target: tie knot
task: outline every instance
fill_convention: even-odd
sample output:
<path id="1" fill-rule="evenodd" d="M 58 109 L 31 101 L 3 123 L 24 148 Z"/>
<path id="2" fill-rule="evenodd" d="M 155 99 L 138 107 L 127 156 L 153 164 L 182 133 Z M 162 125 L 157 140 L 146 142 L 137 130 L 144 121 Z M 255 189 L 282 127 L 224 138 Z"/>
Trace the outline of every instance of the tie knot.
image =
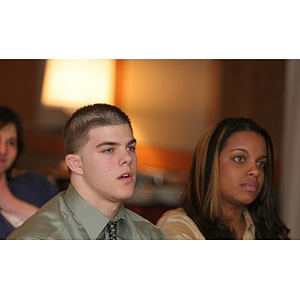
<path id="1" fill-rule="evenodd" d="M 117 240 L 117 222 L 115 221 L 112 221 L 108 222 L 107 226 L 109 235 L 109 240 Z"/>

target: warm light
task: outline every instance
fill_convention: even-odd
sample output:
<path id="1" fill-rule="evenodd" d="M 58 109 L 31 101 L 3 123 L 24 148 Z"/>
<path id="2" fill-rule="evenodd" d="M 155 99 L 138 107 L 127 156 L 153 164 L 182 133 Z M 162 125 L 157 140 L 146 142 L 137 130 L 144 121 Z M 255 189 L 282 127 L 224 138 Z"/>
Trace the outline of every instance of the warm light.
<path id="1" fill-rule="evenodd" d="M 74 60 L 47 60 L 45 70 L 44 81 L 42 91 L 41 101 L 44 106 L 57 107 L 61 108 L 69 112 L 87 104 L 100 103 L 106 103 L 113 104 L 115 93 L 115 84 L 116 62 L 115 60 L 84 60 L 80 59 Z"/>

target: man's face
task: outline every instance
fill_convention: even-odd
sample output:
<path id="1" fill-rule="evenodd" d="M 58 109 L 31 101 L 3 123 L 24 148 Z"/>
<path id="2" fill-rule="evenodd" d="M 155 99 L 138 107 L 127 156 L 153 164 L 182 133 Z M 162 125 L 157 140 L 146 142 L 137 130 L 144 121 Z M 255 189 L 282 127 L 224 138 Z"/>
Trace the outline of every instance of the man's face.
<path id="1" fill-rule="evenodd" d="M 98 201 L 120 202 L 129 199 L 133 196 L 137 173 L 137 158 L 135 150 L 136 145 L 136 141 L 128 124 L 121 124 L 123 125 L 99 126 L 90 130 L 88 142 L 79 150 L 78 154 L 81 160 L 83 185 L 85 189 L 85 195 L 89 195 L 93 201 Z"/>

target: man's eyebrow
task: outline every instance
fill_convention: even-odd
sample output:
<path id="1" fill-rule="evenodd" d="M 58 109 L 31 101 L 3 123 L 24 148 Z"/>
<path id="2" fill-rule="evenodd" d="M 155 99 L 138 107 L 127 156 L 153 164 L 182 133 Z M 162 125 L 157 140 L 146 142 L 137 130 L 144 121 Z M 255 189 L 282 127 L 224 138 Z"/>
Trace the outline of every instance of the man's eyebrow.
<path id="1" fill-rule="evenodd" d="M 103 142 L 97 145 L 96 148 L 104 146 L 118 146 L 121 144 L 117 142 L 108 141 L 104 141 L 106 142 Z M 137 142 L 135 138 L 134 138 L 128 142 L 127 145 L 129 145 L 133 144 Z"/>
<path id="2" fill-rule="evenodd" d="M 116 146 L 120 144 L 116 142 L 112 142 L 106 141 L 107 142 L 103 142 L 97 145 L 96 148 L 104 146 Z"/>
<path id="3" fill-rule="evenodd" d="M 128 142 L 128 146 L 129 145 L 137 143 L 137 140 L 134 138 Z"/>

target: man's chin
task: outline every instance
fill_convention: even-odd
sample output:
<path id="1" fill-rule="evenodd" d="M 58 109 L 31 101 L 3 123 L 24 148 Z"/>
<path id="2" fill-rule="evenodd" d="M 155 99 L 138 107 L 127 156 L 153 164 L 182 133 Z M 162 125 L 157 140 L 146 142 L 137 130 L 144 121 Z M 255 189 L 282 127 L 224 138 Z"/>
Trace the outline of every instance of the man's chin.
<path id="1" fill-rule="evenodd" d="M 119 197 L 119 198 L 121 202 L 128 201 L 133 198 L 134 194 L 134 192 L 129 192 L 131 193 L 126 193 Z"/>

